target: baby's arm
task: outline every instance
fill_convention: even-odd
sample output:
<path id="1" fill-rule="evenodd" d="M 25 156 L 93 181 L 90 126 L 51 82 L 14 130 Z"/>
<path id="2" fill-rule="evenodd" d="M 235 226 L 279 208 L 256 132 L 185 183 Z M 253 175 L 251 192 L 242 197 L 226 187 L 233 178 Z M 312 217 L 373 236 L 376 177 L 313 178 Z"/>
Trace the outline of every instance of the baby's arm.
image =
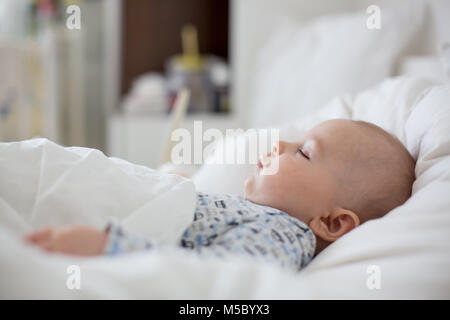
<path id="1" fill-rule="evenodd" d="M 111 220 L 105 230 L 100 230 L 87 226 L 59 227 L 49 227 L 38 230 L 25 236 L 24 240 L 29 243 L 35 245 L 48 252 L 62 253 L 71 255 L 88 256 L 111 255 L 148 249 L 153 247 L 154 243 L 148 239 L 124 230 L 117 221 Z"/>
<path id="2" fill-rule="evenodd" d="M 56 252 L 74 255 L 85 256 L 96 256 L 101 254 L 107 241 L 107 233 L 88 226 L 74 226 L 70 227 L 47 227 L 36 231 L 26 235 L 23 239 L 28 243 L 37 246 L 49 252 Z"/>

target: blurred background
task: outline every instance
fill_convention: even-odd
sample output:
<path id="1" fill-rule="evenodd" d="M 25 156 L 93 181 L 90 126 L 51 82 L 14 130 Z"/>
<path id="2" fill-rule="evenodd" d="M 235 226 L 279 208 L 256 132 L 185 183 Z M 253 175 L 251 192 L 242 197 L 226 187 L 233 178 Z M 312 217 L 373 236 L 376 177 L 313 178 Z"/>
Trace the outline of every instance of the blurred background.
<path id="1" fill-rule="evenodd" d="M 446 81 L 448 75 L 450 0 L 375 1 L 353 0 L 266 0 L 0 0 L 0 141 L 14 141 L 43 136 L 65 146 L 75 145 L 100 149 L 107 154 L 152 167 L 160 165 L 176 94 L 182 88 L 190 88 L 191 98 L 182 126 L 192 130 L 194 120 L 203 120 L 203 129 L 216 128 L 224 132 L 228 128 L 246 128 L 286 122 L 316 110 L 337 94 L 355 93 L 391 76 L 411 74 L 427 77 L 438 82 Z M 377 13 L 366 9 L 374 4 L 380 9 L 381 30 L 371 30 L 367 25 L 367 18 Z M 79 13 L 68 9 L 79 8 Z"/>
<path id="2" fill-rule="evenodd" d="M 144 1 L 98 0 L 71 1 L 55 0 L 0 0 L 0 68 L 2 76 L 0 91 L 2 109 L 0 140 L 7 141 L 26 139 L 36 136 L 44 136 L 60 144 L 86 146 L 108 152 L 108 121 L 110 116 L 119 113 L 142 118 L 153 115 L 162 121 L 173 105 L 174 95 L 187 81 L 194 91 L 189 112 L 215 113 L 228 113 L 229 105 L 228 97 L 229 1 L 189 0 L 148 0 Z M 80 28 L 69 29 L 67 24 L 72 15 L 66 8 L 74 4 L 80 8 Z M 192 79 L 185 79 L 190 71 Z M 181 58 L 184 49 L 186 57 Z"/>

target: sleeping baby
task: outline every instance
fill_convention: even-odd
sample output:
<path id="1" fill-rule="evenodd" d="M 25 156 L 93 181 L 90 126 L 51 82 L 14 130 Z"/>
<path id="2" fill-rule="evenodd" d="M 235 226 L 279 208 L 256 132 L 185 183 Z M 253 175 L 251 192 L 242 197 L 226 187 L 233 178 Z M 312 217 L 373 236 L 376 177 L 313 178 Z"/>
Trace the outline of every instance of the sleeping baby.
<path id="1" fill-rule="evenodd" d="M 257 165 L 254 174 L 245 181 L 245 197 L 197 192 L 197 202 L 193 221 L 180 237 L 179 247 L 194 251 L 201 255 L 210 255 L 224 257 L 228 255 L 244 255 L 260 261 L 270 262 L 297 271 L 304 267 L 319 253 L 330 244 L 368 220 L 379 218 L 403 203 L 410 197 L 414 176 L 415 162 L 400 141 L 377 126 L 366 122 L 337 119 L 323 122 L 309 131 L 297 142 L 280 141 Z M 86 226 L 61 227 L 57 228 L 48 227 L 26 235 L 26 241 L 48 251 L 82 256 L 117 255 L 144 250 L 154 250 L 160 246 L 155 241 L 126 230 L 115 220 L 111 220 L 103 231 Z M 264 175 L 263 171 L 275 158 L 278 162 L 278 172 L 272 175 Z"/>

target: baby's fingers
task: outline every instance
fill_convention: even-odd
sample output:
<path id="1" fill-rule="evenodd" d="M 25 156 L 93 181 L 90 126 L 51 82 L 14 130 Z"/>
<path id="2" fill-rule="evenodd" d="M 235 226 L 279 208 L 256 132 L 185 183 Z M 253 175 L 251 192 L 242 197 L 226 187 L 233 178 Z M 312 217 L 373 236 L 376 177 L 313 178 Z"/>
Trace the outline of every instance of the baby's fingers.
<path id="1" fill-rule="evenodd" d="M 39 245 L 49 241 L 50 237 L 51 239 L 53 229 L 51 227 L 47 227 L 33 232 L 24 236 L 25 241 L 30 243 Z"/>

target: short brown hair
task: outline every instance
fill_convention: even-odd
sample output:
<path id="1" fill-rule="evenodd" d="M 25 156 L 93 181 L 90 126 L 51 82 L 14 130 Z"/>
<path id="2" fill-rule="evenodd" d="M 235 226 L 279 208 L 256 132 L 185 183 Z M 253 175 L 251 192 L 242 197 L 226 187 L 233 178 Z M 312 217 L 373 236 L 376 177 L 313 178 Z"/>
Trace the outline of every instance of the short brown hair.
<path id="1" fill-rule="evenodd" d="M 381 128 L 373 124 L 362 121 L 353 121 L 361 130 L 361 137 L 364 142 L 364 147 L 370 147 L 370 153 L 359 152 L 358 148 L 352 152 L 352 170 L 340 178 L 344 184 L 343 193 L 346 193 L 344 206 L 358 214 L 361 224 L 371 219 L 380 218 L 393 209 L 403 204 L 411 195 L 413 182 L 415 181 L 415 161 L 401 142 L 397 138 Z M 371 183 L 366 183 L 369 178 Z"/>

